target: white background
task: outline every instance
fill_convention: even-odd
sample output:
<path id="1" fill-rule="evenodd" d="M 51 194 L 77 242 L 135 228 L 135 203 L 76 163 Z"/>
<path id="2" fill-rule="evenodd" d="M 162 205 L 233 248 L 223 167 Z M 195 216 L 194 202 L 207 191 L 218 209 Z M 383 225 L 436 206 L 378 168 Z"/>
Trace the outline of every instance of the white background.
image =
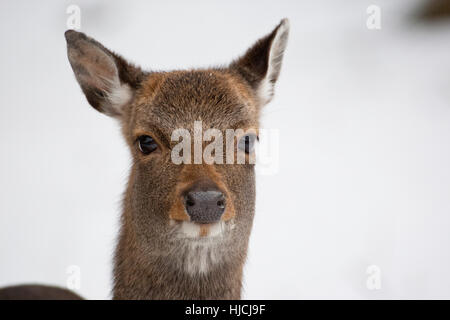
<path id="1" fill-rule="evenodd" d="M 263 127 L 280 129 L 280 169 L 277 175 L 258 177 L 256 215 L 245 273 L 244 297 L 249 299 L 272 298 L 450 298 L 450 24 L 424 25 L 411 19 L 419 1 L 244 1 L 95 1 L 30 1 L 0 1 L 0 89 L 0 285 L 35 282 L 66 286 L 68 265 L 78 265 L 81 269 L 81 294 L 87 298 L 109 298 L 111 287 L 111 260 L 118 228 L 121 197 L 131 160 L 115 122 L 92 109 L 82 95 L 68 62 L 63 34 L 66 28 L 66 7 L 73 2 L 81 7 L 81 30 L 145 68 L 160 70 L 224 64 L 244 52 L 255 40 L 269 32 L 284 17 L 291 18 L 291 34 L 274 101 L 264 110 Z M 372 3 L 381 7 L 381 30 L 368 30 L 366 9 Z M 366 268 L 374 264 L 381 268 L 381 290 L 368 290 Z"/>

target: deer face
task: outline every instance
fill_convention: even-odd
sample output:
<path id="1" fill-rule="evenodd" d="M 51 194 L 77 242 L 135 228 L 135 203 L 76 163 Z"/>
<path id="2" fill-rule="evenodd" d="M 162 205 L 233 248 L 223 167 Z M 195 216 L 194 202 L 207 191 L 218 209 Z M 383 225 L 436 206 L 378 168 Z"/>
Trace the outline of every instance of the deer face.
<path id="1" fill-rule="evenodd" d="M 133 162 L 125 202 L 125 228 L 134 234 L 129 238 L 144 252 L 149 252 L 153 255 L 172 254 L 182 256 L 192 248 L 206 247 L 212 250 L 208 255 L 210 260 L 223 256 L 232 256 L 238 247 L 246 248 L 254 213 L 255 189 L 253 157 L 253 145 L 257 139 L 260 109 L 272 98 L 274 85 L 278 77 L 289 28 L 287 20 L 283 20 L 270 34 L 261 39 L 240 58 L 225 68 L 167 72 L 144 72 L 82 33 L 67 31 L 68 56 L 76 77 L 90 104 L 96 109 L 119 120 L 133 158 Z M 205 161 L 204 153 L 213 137 L 205 136 L 204 132 L 214 132 L 214 141 L 222 139 L 223 150 L 214 149 L 214 157 L 224 153 L 224 161 Z M 183 132 L 182 142 L 185 148 L 180 150 L 180 136 L 174 140 L 174 132 Z M 184 161 L 180 163 L 173 158 L 181 155 Z M 236 163 L 239 156 L 245 163 Z"/>

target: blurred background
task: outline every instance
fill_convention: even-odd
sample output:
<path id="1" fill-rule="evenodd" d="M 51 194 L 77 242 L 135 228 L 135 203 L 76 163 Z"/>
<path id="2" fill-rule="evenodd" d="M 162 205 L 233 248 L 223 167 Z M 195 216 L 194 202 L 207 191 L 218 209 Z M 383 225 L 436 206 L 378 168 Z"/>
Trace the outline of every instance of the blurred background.
<path id="1" fill-rule="evenodd" d="M 450 1 L 403 0 L 299 1 L 48 1 L 29 1 L 0 1 L 0 88 L 0 286 L 22 283 L 41 283 L 66 286 L 75 270 L 80 273 L 78 293 L 89 299 L 110 299 L 112 259 L 118 227 L 121 200 L 130 164 L 130 158 L 115 121 L 95 111 L 85 100 L 69 66 L 63 34 L 70 16 L 66 11 L 71 4 L 81 9 L 81 30 L 115 51 L 148 69 L 163 70 L 224 64 L 243 53 L 255 40 L 269 32 L 285 16 L 291 21 L 290 39 L 274 99 L 263 114 L 263 128 L 280 129 L 280 165 L 277 174 L 257 177 L 257 209 L 245 273 L 243 297 L 249 299 L 343 299 L 450 298 Z"/>

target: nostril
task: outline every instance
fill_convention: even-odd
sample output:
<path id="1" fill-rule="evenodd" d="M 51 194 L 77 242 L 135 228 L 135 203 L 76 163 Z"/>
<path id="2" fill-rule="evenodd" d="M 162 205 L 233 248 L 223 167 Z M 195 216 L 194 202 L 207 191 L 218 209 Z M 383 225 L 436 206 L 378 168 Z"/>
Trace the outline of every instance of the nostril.
<path id="1" fill-rule="evenodd" d="M 186 201 L 186 205 L 190 207 L 194 206 L 195 205 L 195 201 L 190 197 L 187 197 Z"/>
<path id="2" fill-rule="evenodd" d="M 225 207 L 225 203 L 223 199 L 218 201 L 217 202 L 217 206 L 222 209 L 226 208 Z"/>

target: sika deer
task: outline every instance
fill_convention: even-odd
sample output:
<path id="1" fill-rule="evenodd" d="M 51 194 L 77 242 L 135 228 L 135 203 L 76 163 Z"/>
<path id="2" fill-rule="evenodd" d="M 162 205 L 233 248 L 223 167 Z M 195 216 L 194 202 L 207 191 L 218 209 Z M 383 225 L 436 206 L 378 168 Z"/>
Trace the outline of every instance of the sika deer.
<path id="1" fill-rule="evenodd" d="M 115 118 L 120 122 L 123 134 L 132 154 L 133 162 L 124 198 L 121 229 L 115 256 L 113 299 L 239 299 L 241 295 L 241 280 L 255 208 L 255 176 L 253 164 L 175 164 L 172 160 L 172 151 L 176 142 L 171 139 L 174 129 L 183 128 L 193 134 L 194 121 L 202 121 L 203 129 L 214 128 L 222 132 L 228 129 L 258 129 L 261 108 L 271 100 L 275 83 L 278 77 L 289 31 L 289 20 L 285 19 L 269 34 L 258 41 L 240 58 L 231 63 L 228 67 L 197 70 L 165 72 L 147 72 L 131 64 L 96 41 L 77 31 L 66 31 L 69 62 L 89 103 L 97 110 Z M 254 139 L 247 135 L 233 138 L 234 153 L 252 153 Z"/>

